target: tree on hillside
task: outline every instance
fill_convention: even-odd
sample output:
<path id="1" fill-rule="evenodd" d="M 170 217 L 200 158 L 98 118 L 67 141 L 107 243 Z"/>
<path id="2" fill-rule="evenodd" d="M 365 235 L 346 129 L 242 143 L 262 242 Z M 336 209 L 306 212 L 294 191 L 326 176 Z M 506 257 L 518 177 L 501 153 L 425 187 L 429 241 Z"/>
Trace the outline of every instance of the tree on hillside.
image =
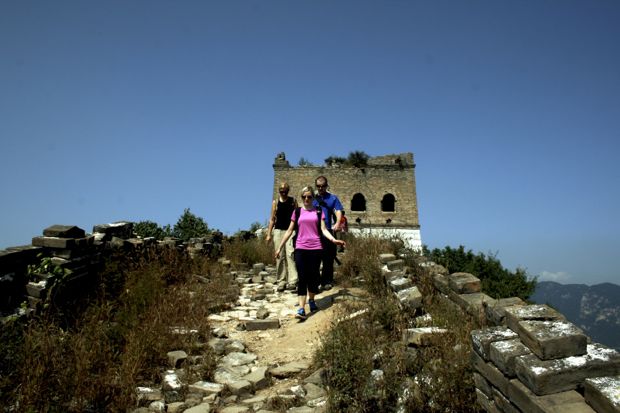
<path id="1" fill-rule="evenodd" d="M 204 219 L 191 213 L 189 208 L 186 208 L 183 213 L 174 226 L 172 232 L 173 236 L 187 242 L 190 238 L 205 237 L 209 235 L 210 231 L 207 224 Z"/>
<path id="2" fill-rule="evenodd" d="M 525 300 L 534 292 L 537 282 L 536 277 L 530 277 L 523 268 L 517 268 L 515 272 L 511 272 L 504 268 L 494 253 L 487 255 L 481 253 L 475 254 L 470 250 L 466 251 L 463 245 L 455 249 L 447 246 L 442 249 L 437 249 L 430 250 L 424 245 L 424 254 L 433 261 L 447 268 L 450 273 L 459 272 L 465 272 L 473 274 L 481 280 L 483 292 L 494 298 L 503 298 L 517 296 Z"/>
<path id="3" fill-rule="evenodd" d="M 171 236 L 172 231 L 169 224 L 164 226 L 165 227 L 161 227 L 156 223 L 152 221 L 146 220 L 145 221 L 141 221 L 134 224 L 134 231 L 138 236 L 143 238 L 152 237 L 161 240 L 168 236 Z"/>

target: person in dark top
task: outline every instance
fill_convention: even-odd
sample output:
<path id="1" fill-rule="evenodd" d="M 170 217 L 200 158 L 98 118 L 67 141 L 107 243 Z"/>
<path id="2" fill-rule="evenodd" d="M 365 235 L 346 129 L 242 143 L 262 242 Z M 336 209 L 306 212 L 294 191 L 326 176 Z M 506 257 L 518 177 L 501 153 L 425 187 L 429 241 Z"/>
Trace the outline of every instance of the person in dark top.
<path id="1" fill-rule="evenodd" d="M 266 241 L 269 242 L 273 237 L 274 245 L 276 248 L 280 243 L 291 222 L 291 216 L 297 205 L 295 198 L 288 196 L 290 188 L 287 182 L 282 182 L 279 187 L 278 192 L 278 198 L 272 202 L 271 214 L 266 236 Z M 283 253 L 276 260 L 278 290 L 282 290 L 286 289 L 291 290 L 295 290 L 298 280 L 298 276 L 294 258 L 294 253 L 293 240 L 291 236 L 285 245 Z"/>
<path id="2" fill-rule="evenodd" d="M 316 207 L 321 207 L 323 212 L 323 217 L 326 227 L 330 234 L 340 231 L 343 207 L 337 196 L 327 191 L 329 187 L 326 176 L 320 176 L 315 179 L 315 184 L 317 191 L 313 204 Z M 321 281 L 323 291 L 331 289 L 334 281 L 333 276 L 333 267 L 337 252 L 336 246 L 330 243 L 323 249 Z M 335 220 L 333 227 L 332 220 Z"/>

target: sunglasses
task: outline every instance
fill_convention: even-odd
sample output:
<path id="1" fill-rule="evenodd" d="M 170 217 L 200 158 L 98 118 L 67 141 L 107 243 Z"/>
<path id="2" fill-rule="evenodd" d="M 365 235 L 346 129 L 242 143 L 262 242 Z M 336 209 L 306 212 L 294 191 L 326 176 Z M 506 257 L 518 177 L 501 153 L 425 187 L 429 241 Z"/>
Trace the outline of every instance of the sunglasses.
<path id="1" fill-rule="evenodd" d="M 314 197 L 311 195 L 302 195 L 301 198 L 304 199 L 311 199 Z"/>
<path id="2" fill-rule="evenodd" d="M 316 184 L 316 187 L 319 188 L 326 188 L 327 186 L 327 184 L 323 185 Z"/>
<path id="3" fill-rule="evenodd" d="M 290 191 L 284 190 L 279 190 L 279 193 L 282 194 L 286 194 Z"/>

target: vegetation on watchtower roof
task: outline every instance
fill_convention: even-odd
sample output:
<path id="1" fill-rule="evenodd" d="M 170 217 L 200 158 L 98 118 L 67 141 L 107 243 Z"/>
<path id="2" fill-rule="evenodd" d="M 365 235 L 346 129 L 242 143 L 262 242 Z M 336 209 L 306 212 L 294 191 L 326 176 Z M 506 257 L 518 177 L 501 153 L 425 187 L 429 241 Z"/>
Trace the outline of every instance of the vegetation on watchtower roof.
<path id="1" fill-rule="evenodd" d="M 367 166 L 370 156 L 362 151 L 353 151 L 349 153 L 347 158 L 342 157 L 338 156 L 330 156 L 324 160 L 325 165 L 330 166 L 338 165 L 345 166 L 361 168 Z"/>

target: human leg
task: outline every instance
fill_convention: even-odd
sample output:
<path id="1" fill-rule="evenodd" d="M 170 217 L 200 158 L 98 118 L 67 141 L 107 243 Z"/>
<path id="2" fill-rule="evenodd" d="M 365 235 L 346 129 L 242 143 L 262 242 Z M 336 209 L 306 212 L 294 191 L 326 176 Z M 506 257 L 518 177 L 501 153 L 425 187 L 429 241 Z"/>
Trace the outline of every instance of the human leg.
<path id="1" fill-rule="evenodd" d="M 286 263 L 287 278 L 286 280 L 289 285 L 294 286 L 298 283 L 298 275 L 294 255 L 295 251 L 293 245 L 293 237 L 291 236 L 285 245 Z"/>
<path id="2" fill-rule="evenodd" d="M 333 284 L 333 271 L 334 259 L 336 255 L 336 245 L 330 242 L 326 242 L 323 247 L 321 260 L 323 266 L 321 274 L 321 284 L 324 286 Z"/>
<path id="3" fill-rule="evenodd" d="M 296 318 L 303 320 L 306 318 L 305 309 L 307 290 L 308 259 L 307 251 L 303 250 L 295 250 L 294 256 L 298 275 L 297 291 L 298 297 L 298 302 L 299 308 L 296 315 Z"/>
<path id="4" fill-rule="evenodd" d="M 276 259 L 276 282 L 279 283 L 286 280 L 287 271 L 286 246 L 284 249 L 285 254 L 280 254 L 279 258 Z M 279 246 L 284 234 L 287 231 L 277 229 L 273 229 L 272 234 L 274 245 L 276 249 Z"/>

